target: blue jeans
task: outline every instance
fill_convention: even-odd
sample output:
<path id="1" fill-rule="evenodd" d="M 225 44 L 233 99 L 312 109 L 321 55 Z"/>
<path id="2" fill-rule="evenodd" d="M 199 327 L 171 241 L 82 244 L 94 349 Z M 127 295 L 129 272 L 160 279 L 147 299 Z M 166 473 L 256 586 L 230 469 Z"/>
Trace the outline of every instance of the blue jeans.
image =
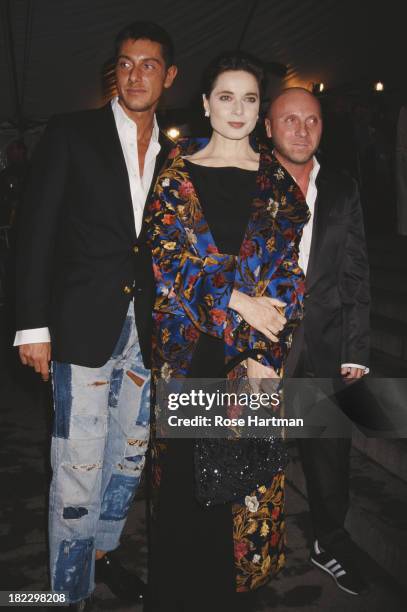
<path id="1" fill-rule="evenodd" d="M 94 589 L 94 568 L 95 550 L 110 551 L 117 548 L 122 530 L 143 470 L 149 434 L 150 400 L 150 372 L 144 368 L 134 320 L 134 308 L 131 302 L 121 334 L 112 356 L 106 364 L 98 369 L 57 362 L 52 363 L 52 375 L 55 413 L 51 452 L 53 474 L 50 491 L 49 513 L 51 590 L 66 592 L 70 603 L 88 597 Z"/>

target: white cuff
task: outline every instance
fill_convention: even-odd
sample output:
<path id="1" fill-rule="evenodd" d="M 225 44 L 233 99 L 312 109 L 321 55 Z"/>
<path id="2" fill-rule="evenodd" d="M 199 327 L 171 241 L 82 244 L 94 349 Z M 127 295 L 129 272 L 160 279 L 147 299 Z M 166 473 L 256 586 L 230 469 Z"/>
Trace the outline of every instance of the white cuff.
<path id="1" fill-rule="evenodd" d="M 365 375 L 369 373 L 370 369 L 367 367 L 363 365 L 350 363 L 341 364 L 341 367 L 352 367 L 364 370 L 364 373 Z"/>
<path id="2" fill-rule="evenodd" d="M 50 342 L 50 335 L 49 330 L 46 326 L 41 328 L 37 328 L 17 331 L 15 337 L 13 346 L 19 346 L 24 344 L 39 343 L 46 342 Z"/>

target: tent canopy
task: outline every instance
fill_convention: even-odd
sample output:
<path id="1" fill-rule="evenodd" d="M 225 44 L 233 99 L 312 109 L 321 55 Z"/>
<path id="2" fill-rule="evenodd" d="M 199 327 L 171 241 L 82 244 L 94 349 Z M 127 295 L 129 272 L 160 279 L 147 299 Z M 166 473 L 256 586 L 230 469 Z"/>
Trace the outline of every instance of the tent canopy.
<path id="1" fill-rule="evenodd" d="M 179 73 L 175 84 L 165 97 L 165 105 L 169 108 L 184 108 L 199 90 L 200 76 L 207 61 L 222 50 L 236 48 L 241 40 L 241 48 L 251 51 L 265 61 L 280 63 L 287 67 L 285 82 L 290 85 L 302 85 L 308 87 L 313 83 L 324 82 L 326 88 L 336 88 L 347 83 L 369 83 L 380 80 L 398 87 L 405 85 L 406 72 L 402 63 L 404 58 L 401 47 L 403 36 L 400 9 L 403 3 L 390 0 L 386 3 L 360 0 L 190 0 L 150 0 L 146 2 L 131 0 L 1 0 L 0 51 L 0 122 L 16 122 L 18 113 L 13 85 L 13 64 L 17 81 L 22 116 L 28 121 L 41 121 L 56 113 L 98 106 L 105 101 L 102 85 L 102 67 L 112 53 L 114 36 L 119 29 L 133 20 L 153 20 L 166 28 L 174 39 Z M 14 59 L 10 53 L 10 34 L 13 43 Z"/>

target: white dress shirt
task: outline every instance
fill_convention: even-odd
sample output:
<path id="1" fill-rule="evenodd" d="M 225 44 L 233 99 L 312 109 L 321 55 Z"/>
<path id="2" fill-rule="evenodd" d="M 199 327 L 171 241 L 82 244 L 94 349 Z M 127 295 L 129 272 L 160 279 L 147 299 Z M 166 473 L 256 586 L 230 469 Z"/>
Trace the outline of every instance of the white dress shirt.
<path id="1" fill-rule="evenodd" d="M 112 108 L 128 172 L 132 202 L 133 206 L 136 232 L 138 236 L 142 228 L 143 213 L 145 204 L 151 184 L 154 173 L 156 158 L 161 148 L 158 140 L 159 136 L 159 129 L 155 116 L 151 139 L 145 157 L 143 174 L 141 177 L 139 171 L 137 140 L 137 124 L 127 115 L 118 102 L 118 98 L 114 98 L 112 102 Z"/>
<path id="2" fill-rule="evenodd" d="M 320 164 L 314 156 L 313 161 L 313 167 L 310 173 L 306 199 L 307 204 L 310 211 L 310 218 L 304 227 L 299 247 L 299 264 L 306 276 L 308 266 L 311 247 L 316 197 L 317 199 L 317 190 L 316 179 L 320 169 Z"/>
<path id="3" fill-rule="evenodd" d="M 134 215 L 136 234 L 139 235 L 142 225 L 144 208 L 154 173 L 156 158 L 161 148 L 159 141 L 159 129 L 155 116 L 151 139 L 145 157 L 143 175 L 140 177 L 138 158 L 137 135 L 137 125 L 123 110 L 116 97 L 112 100 L 111 105 L 127 169 Z M 14 347 L 23 344 L 47 342 L 51 341 L 48 327 L 17 331 L 14 342 Z"/>
<path id="4" fill-rule="evenodd" d="M 310 173 L 306 197 L 306 201 L 310 211 L 310 218 L 304 227 L 299 247 L 299 265 L 303 269 L 305 276 L 307 272 L 311 247 L 316 197 L 317 199 L 317 189 L 316 180 L 320 169 L 320 165 L 317 159 L 314 156 L 313 161 L 313 167 Z M 350 363 L 345 363 L 340 365 L 343 367 L 353 367 L 363 369 L 365 374 L 369 373 L 369 368 L 361 365 Z"/>

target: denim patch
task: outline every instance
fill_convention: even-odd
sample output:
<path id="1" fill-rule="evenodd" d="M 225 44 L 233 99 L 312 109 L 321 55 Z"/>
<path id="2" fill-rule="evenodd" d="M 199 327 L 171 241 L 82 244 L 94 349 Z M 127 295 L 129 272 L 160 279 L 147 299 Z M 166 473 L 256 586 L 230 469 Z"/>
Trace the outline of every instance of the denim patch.
<path id="1" fill-rule="evenodd" d="M 111 376 L 110 384 L 109 397 L 108 402 L 110 407 L 116 408 L 118 404 L 120 391 L 122 385 L 124 372 L 123 369 L 113 369 Z"/>
<path id="2" fill-rule="evenodd" d="M 54 407 L 55 409 L 53 431 L 54 437 L 69 439 L 70 422 L 72 405 L 72 372 L 70 364 L 58 362 L 53 362 L 53 371 L 52 375 L 53 385 Z"/>
<path id="3" fill-rule="evenodd" d="M 133 323 L 133 319 L 127 316 L 124 323 L 120 336 L 112 354 L 112 358 L 116 358 L 122 355 L 129 339 Z"/>
<path id="4" fill-rule="evenodd" d="M 54 587 L 54 591 L 62 591 L 68 594 L 69 601 L 77 601 L 88 596 L 92 561 L 92 556 L 94 545 L 94 538 L 78 540 L 62 540 L 59 550 L 58 558 L 56 564 Z"/>
<path id="5" fill-rule="evenodd" d="M 80 507 L 66 507 L 63 511 L 63 518 L 66 519 L 78 519 L 82 517 L 83 516 L 88 514 L 88 510 L 86 508 Z"/>
<path id="6" fill-rule="evenodd" d="M 100 520 L 121 521 L 126 517 L 139 482 L 139 477 L 134 477 L 117 474 L 113 474 L 105 492 L 101 508 Z"/>
<path id="7" fill-rule="evenodd" d="M 145 426 L 149 424 L 150 420 L 150 412 L 151 408 L 150 399 L 150 381 L 148 380 L 144 386 L 142 392 L 140 402 L 140 409 L 136 419 L 136 425 Z"/>

